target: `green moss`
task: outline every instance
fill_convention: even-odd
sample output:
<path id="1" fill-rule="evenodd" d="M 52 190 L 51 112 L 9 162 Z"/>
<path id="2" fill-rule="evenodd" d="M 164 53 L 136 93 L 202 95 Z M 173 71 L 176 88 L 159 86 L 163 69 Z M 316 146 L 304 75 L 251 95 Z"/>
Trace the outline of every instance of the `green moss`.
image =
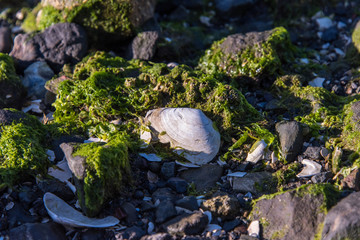
<path id="1" fill-rule="evenodd" d="M 69 131 L 73 129 L 81 129 L 85 132 L 105 138 L 119 130 L 126 130 L 131 132 L 138 123 L 138 116 L 145 116 L 146 111 L 160 107 L 188 107 L 201 109 L 208 117 L 214 121 L 225 141 L 230 142 L 232 137 L 238 133 L 242 125 L 260 119 L 260 115 L 246 100 L 240 91 L 219 81 L 211 75 L 204 75 L 185 66 L 179 66 L 171 70 L 164 64 L 147 63 L 139 60 L 127 61 L 119 57 L 113 57 L 99 52 L 87 58 L 76 66 L 73 75 L 73 80 L 65 81 L 60 85 L 58 97 L 54 105 L 56 109 L 54 116 L 56 122 L 64 125 Z M 112 124 L 111 120 L 121 119 L 122 124 L 118 125 Z"/>
<path id="2" fill-rule="evenodd" d="M 70 9 L 58 10 L 51 6 L 45 6 L 41 8 L 41 14 L 37 26 L 40 31 L 56 23 L 65 22 L 70 22 L 77 23 L 85 27 L 90 38 L 93 42 L 98 43 L 101 41 L 108 41 L 110 36 L 114 37 L 118 40 L 125 40 L 132 36 L 134 27 L 131 23 L 130 19 L 131 3 L 129 0 L 89 0 Z"/>
<path id="3" fill-rule="evenodd" d="M 129 184 L 130 181 L 128 153 L 127 140 L 125 136 L 120 133 L 105 145 L 97 143 L 90 143 L 82 144 L 77 148 L 73 154 L 75 156 L 82 156 L 86 158 L 86 172 L 85 177 L 83 180 L 83 196 L 82 193 L 78 192 L 78 197 L 81 205 L 88 216 L 95 216 L 99 211 L 103 205 L 109 198 L 114 196 L 119 193 L 125 183 Z"/>
<path id="4" fill-rule="evenodd" d="M 295 179 L 297 174 L 301 168 L 301 164 L 299 163 L 293 163 L 286 165 L 281 169 L 280 169 L 273 174 L 274 177 L 277 184 L 277 188 L 280 189 L 281 189 L 283 185 L 287 184 L 291 179 Z"/>
<path id="5" fill-rule="evenodd" d="M 1 127 L 0 148 L 0 174 L 1 184 L 11 186 L 29 177 L 34 177 L 38 174 L 45 174 L 50 163 L 49 162 L 44 147 L 46 132 L 40 123 L 35 119 L 30 118 L 25 120 Z"/>
<path id="6" fill-rule="evenodd" d="M 293 54 L 296 48 L 291 44 L 288 32 L 283 28 L 279 27 L 272 30 L 265 41 L 254 45 L 235 53 L 225 54 L 220 46 L 224 43 L 225 39 L 215 42 L 199 61 L 199 68 L 209 73 L 215 73 L 220 72 L 232 77 L 246 76 L 258 78 L 266 77 L 268 78 L 282 71 L 282 66 L 289 62 L 293 58 Z"/>

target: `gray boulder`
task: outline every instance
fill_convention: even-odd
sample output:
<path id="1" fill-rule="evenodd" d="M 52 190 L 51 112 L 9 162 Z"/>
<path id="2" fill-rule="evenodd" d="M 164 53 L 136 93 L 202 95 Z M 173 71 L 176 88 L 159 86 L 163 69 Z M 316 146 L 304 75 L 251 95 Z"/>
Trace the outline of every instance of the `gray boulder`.
<path id="1" fill-rule="evenodd" d="M 295 159 L 300 152 L 302 148 L 303 144 L 303 133 L 302 128 L 299 122 L 295 121 L 283 121 L 276 124 L 276 130 L 278 133 L 280 140 L 281 149 L 284 157 L 286 158 L 286 160 L 290 162 L 295 160 Z"/>
<path id="2" fill-rule="evenodd" d="M 86 32 L 80 25 L 72 23 L 58 23 L 46 29 L 42 32 L 32 37 L 28 34 L 21 34 L 17 35 L 14 41 L 14 46 L 10 54 L 16 61 L 19 69 L 23 70 L 36 61 L 46 61 L 55 72 L 59 72 L 64 64 L 71 63 L 69 64 L 74 64 L 81 60 L 85 55 L 87 51 L 87 45 L 88 45 Z"/>
<path id="3" fill-rule="evenodd" d="M 330 210 L 325 218 L 324 225 L 322 233 L 322 240 L 336 240 L 340 239 L 355 240 L 360 239 L 360 217 L 359 213 L 360 209 L 360 192 L 354 192 L 342 200 Z"/>
<path id="4" fill-rule="evenodd" d="M 167 232 L 173 235 L 181 236 L 188 235 L 194 235 L 201 234 L 204 230 L 206 227 L 208 223 L 208 217 L 204 214 L 200 212 L 195 212 L 195 213 L 188 215 L 190 214 L 185 214 L 178 217 L 172 220 L 168 223 L 166 228 Z"/>
<path id="5" fill-rule="evenodd" d="M 237 198 L 233 196 L 229 195 L 223 195 L 225 196 L 220 196 L 214 197 L 203 202 L 201 207 L 205 210 L 209 210 L 215 217 L 219 217 L 225 220 L 233 219 L 234 218 L 238 215 L 240 215 L 240 204 Z"/>
<path id="6" fill-rule="evenodd" d="M 159 33 L 156 31 L 146 31 L 138 34 L 133 40 L 130 46 L 129 47 L 129 54 L 128 58 L 133 59 L 151 60 L 154 56 L 156 51 L 157 44 L 159 37 Z"/>

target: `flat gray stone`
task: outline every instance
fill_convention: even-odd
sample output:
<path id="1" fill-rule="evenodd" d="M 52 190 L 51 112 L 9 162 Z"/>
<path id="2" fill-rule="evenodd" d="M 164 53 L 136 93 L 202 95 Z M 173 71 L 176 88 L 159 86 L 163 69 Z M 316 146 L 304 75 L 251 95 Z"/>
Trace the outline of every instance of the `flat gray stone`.
<path id="1" fill-rule="evenodd" d="M 233 189 L 234 191 L 243 192 L 245 193 L 250 192 L 255 194 L 259 192 L 256 188 L 256 184 L 260 184 L 261 185 L 265 180 L 269 180 L 272 178 L 272 174 L 268 172 L 256 172 L 254 173 L 248 173 L 243 177 L 234 177 L 233 180 Z"/>

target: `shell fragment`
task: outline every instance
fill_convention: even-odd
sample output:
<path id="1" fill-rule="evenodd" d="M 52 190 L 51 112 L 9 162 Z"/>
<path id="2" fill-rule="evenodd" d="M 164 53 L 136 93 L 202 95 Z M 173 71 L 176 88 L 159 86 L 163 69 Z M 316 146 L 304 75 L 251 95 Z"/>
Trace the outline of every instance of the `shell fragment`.
<path id="1" fill-rule="evenodd" d="M 255 164 L 262 158 L 263 158 L 267 145 L 264 140 L 260 140 L 256 142 L 255 142 L 253 146 L 251 148 L 246 159 L 246 161 L 251 162 Z"/>
<path id="2" fill-rule="evenodd" d="M 316 162 L 311 160 L 305 159 L 303 161 L 302 159 L 302 164 L 306 165 L 305 166 L 302 171 L 298 174 L 297 173 L 297 177 L 301 178 L 302 177 L 310 177 L 320 173 L 322 168 L 322 166 Z"/>
<path id="3" fill-rule="evenodd" d="M 119 221 L 116 217 L 109 216 L 102 219 L 89 218 L 83 215 L 78 211 L 73 208 L 64 201 L 55 195 L 48 192 L 44 195 L 43 199 L 45 207 L 49 215 L 53 220 L 53 221 L 64 225 L 76 227 L 104 228 L 113 226 L 119 223 Z"/>

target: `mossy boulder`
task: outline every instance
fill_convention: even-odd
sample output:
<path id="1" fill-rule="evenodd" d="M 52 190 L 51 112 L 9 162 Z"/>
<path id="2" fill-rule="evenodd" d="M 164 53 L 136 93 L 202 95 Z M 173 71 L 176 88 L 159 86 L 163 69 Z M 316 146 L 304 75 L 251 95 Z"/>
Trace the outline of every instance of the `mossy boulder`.
<path id="1" fill-rule="evenodd" d="M 252 32 L 245 34 L 234 34 L 214 43 L 211 48 L 206 51 L 204 55 L 200 60 L 199 67 L 207 73 L 212 73 L 219 72 L 227 75 L 231 77 L 250 77 L 258 79 L 269 78 L 282 71 L 284 65 L 290 61 L 293 57 L 295 47 L 291 44 L 289 35 L 285 28 L 280 27 L 272 30 L 261 32 Z"/>
<path id="2" fill-rule="evenodd" d="M 360 21 L 358 21 L 353 31 L 352 36 L 352 42 L 347 49 L 345 58 L 349 64 L 353 66 L 353 67 L 357 67 L 359 65 L 360 59 Z"/>
<path id="3" fill-rule="evenodd" d="M 231 142 L 231 136 L 235 137 L 242 125 L 260 119 L 260 115 L 246 100 L 240 91 L 229 85 L 222 83 L 213 76 L 194 71 L 183 65 L 170 69 L 164 64 L 149 63 L 137 60 L 127 61 L 119 57 L 112 57 L 102 52 L 98 52 L 88 57 L 76 66 L 73 75 L 73 80 L 67 80 L 61 83 L 58 90 L 58 96 L 54 105 L 56 109 L 54 114 L 55 122 L 63 125 L 67 130 L 76 129 L 81 129 L 93 135 L 105 138 L 120 129 L 130 132 L 138 123 L 138 116 L 144 116 L 148 110 L 163 107 L 187 107 L 201 109 L 210 119 L 214 121 L 219 130 L 221 135 L 226 142 Z M 121 124 L 115 125 L 113 120 L 120 120 Z"/>
<path id="4" fill-rule="evenodd" d="M 82 25 L 86 30 L 91 40 L 104 48 L 105 43 L 121 41 L 129 39 L 134 35 L 136 28 L 140 27 L 144 22 L 153 17 L 156 0 L 152 0 L 95 0 L 55 1 L 50 1 L 44 0 L 33 10 L 32 17 L 30 13 L 28 18 L 35 19 L 33 23 L 37 29 L 42 30 L 50 26 L 55 23 L 66 22 L 76 23 Z M 28 21 L 27 26 L 31 25 Z"/>
<path id="5" fill-rule="evenodd" d="M 291 239 L 295 240 L 310 239 L 314 239 L 316 234 L 321 234 L 324 219 L 327 212 L 339 199 L 340 194 L 331 184 L 313 184 L 311 185 L 304 185 L 298 188 L 284 192 L 280 192 L 272 195 L 265 195 L 257 200 L 254 204 L 251 214 L 251 219 L 260 221 L 263 229 L 263 237 L 266 239 Z"/>
<path id="6" fill-rule="evenodd" d="M 98 214 L 101 209 L 108 199 L 115 196 L 116 194 L 120 194 L 126 185 L 129 186 L 131 181 L 130 178 L 130 169 L 128 157 L 128 152 L 127 141 L 120 133 L 118 136 L 114 138 L 106 144 L 100 143 L 83 143 L 85 144 L 65 143 L 61 144 L 61 147 L 65 154 L 69 167 L 74 175 L 78 198 L 83 212 L 88 216 L 92 217 Z"/>
<path id="7" fill-rule="evenodd" d="M 342 138 L 344 146 L 348 149 L 354 151 L 358 153 L 360 153 L 360 101 L 354 101 L 346 106 L 345 109 L 344 127 L 342 133 Z"/>
<path id="8" fill-rule="evenodd" d="M 10 107 L 15 108 L 20 108 L 25 94 L 25 91 L 21 83 L 20 78 L 16 74 L 14 63 L 11 57 L 6 54 L 0 53 L 0 108 Z"/>
<path id="9" fill-rule="evenodd" d="M 46 145 L 46 131 L 43 125 L 34 117 L 29 116 L 23 117 L 24 114 L 15 110 L 8 110 L 8 114 L 14 116 L 14 121 L 10 124 L 6 121 L 2 126 L 0 132 L 0 184 L 3 186 L 11 186 L 27 179 L 34 177 L 38 174 L 46 175 L 47 169 L 50 165 L 44 146 Z"/>

